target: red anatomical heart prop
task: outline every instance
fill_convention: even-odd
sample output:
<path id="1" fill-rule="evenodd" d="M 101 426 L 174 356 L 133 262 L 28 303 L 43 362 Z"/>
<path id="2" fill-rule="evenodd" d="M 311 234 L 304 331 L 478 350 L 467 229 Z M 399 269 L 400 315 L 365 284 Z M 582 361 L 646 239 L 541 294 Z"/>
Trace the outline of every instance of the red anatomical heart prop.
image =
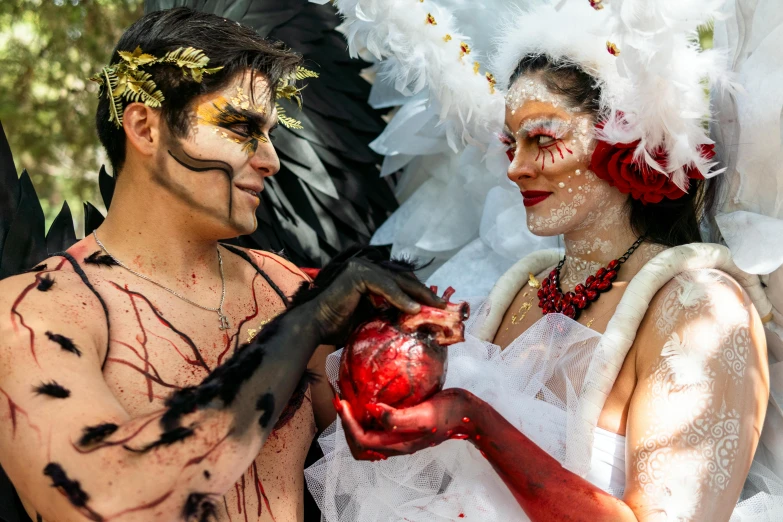
<path id="1" fill-rule="evenodd" d="M 446 347 L 464 340 L 464 322 L 469 316 L 469 307 L 466 302 L 458 303 L 448 303 L 444 310 L 421 305 L 421 311 L 416 315 L 404 314 L 388 309 L 379 317 L 363 324 L 351 335 L 342 355 L 340 369 L 340 386 L 342 398 L 350 403 L 356 419 L 367 427 L 373 426 L 374 419 L 366 411 L 366 404 L 383 403 L 400 409 L 418 404 L 441 390 L 444 382 L 447 356 Z M 448 288 L 443 296 L 447 302 L 455 289 Z"/>

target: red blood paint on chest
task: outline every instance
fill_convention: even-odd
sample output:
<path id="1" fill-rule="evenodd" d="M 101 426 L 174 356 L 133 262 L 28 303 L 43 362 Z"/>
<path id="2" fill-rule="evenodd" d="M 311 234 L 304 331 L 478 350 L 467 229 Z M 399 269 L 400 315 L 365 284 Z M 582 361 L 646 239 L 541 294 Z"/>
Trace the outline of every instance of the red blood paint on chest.
<path id="1" fill-rule="evenodd" d="M 36 274 L 33 282 L 25 288 L 13 302 L 10 313 L 10 320 L 15 332 L 18 332 L 16 317 L 22 326 L 29 331 L 30 339 L 30 350 L 34 361 L 38 365 L 35 349 L 35 333 L 33 329 L 25 323 L 23 315 L 17 310 L 21 303 L 31 290 L 37 287 L 42 282 L 43 278 L 51 272 L 55 272 L 60 270 L 66 261 L 64 258 L 52 271 L 43 271 Z"/>

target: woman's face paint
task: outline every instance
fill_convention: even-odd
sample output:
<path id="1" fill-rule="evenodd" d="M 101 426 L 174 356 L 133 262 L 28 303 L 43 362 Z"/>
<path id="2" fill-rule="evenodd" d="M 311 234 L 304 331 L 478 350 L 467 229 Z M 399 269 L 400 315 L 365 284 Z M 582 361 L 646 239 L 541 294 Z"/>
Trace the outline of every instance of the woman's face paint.
<path id="1" fill-rule="evenodd" d="M 165 168 L 155 174 L 155 179 L 194 210 L 193 225 L 216 237 L 232 237 L 253 232 L 257 225 L 255 212 L 260 202 L 260 194 L 264 188 L 264 178 L 275 174 L 279 169 L 279 161 L 269 136 L 277 125 L 277 119 L 272 101 L 268 94 L 269 88 L 263 77 L 257 76 L 251 89 L 250 74 L 238 76 L 223 89 L 197 98 L 191 109 L 190 128 L 184 138 L 165 136 L 164 161 Z"/>
<path id="2" fill-rule="evenodd" d="M 506 128 L 500 139 L 507 147 L 507 154 L 511 162 L 507 176 L 518 185 L 526 207 L 527 227 L 536 235 L 551 236 L 594 225 L 600 215 L 609 212 L 613 206 L 622 206 L 625 200 L 624 196 L 589 171 L 590 158 L 594 149 L 594 122 L 591 114 L 572 108 L 563 96 L 551 93 L 538 76 L 522 76 L 512 86 L 506 98 Z"/>

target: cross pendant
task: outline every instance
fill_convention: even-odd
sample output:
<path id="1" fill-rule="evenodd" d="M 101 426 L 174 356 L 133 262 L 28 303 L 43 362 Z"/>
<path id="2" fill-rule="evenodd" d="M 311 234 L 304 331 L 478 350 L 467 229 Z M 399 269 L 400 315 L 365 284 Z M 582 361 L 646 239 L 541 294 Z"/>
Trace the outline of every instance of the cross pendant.
<path id="1" fill-rule="evenodd" d="M 218 311 L 220 326 L 219 328 L 222 332 L 223 330 L 227 330 L 230 328 L 230 324 L 227 317 L 220 311 Z"/>

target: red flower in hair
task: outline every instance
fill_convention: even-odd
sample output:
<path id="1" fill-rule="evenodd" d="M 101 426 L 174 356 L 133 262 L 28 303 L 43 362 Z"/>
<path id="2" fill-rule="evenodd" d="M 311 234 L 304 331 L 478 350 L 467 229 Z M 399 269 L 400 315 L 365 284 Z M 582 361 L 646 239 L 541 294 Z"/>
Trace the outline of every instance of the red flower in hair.
<path id="1" fill-rule="evenodd" d="M 685 191 L 679 188 L 669 177 L 647 165 L 643 159 L 638 161 L 634 159 L 634 152 L 640 142 L 610 144 L 599 140 L 591 159 L 590 170 L 623 193 L 630 194 L 634 199 L 641 200 L 644 204 L 651 203 L 658 203 L 665 198 L 675 200 L 685 195 Z M 668 166 L 665 151 L 659 150 L 651 153 L 652 158 L 664 169 Z M 714 145 L 700 145 L 700 154 L 706 159 L 711 159 L 715 156 Z M 704 179 L 703 175 L 695 168 L 691 166 L 685 168 L 685 173 L 689 179 Z M 597 127 L 602 128 L 603 124 Z"/>

